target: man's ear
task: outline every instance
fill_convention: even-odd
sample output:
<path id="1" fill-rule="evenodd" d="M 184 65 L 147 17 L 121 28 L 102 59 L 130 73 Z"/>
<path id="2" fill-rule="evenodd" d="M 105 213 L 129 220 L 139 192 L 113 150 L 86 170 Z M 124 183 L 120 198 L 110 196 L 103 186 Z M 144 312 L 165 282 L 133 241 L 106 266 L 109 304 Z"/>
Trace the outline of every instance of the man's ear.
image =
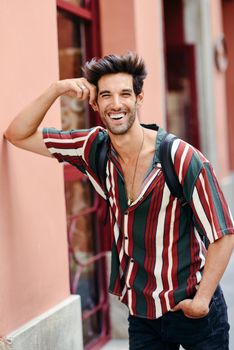
<path id="1" fill-rule="evenodd" d="M 95 101 L 91 103 L 91 106 L 95 112 L 99 111 L 98 105 L 96 101 Z"/>
<path id="2" fill-rule="evenodd" d="M 136 104 L 137 102 L 138 107 L 140 107 L 143 101 L 144 96 L 144 92 L 142 90 L 141 93 L 137 95 L 136 100 L 137 98 Z"/>

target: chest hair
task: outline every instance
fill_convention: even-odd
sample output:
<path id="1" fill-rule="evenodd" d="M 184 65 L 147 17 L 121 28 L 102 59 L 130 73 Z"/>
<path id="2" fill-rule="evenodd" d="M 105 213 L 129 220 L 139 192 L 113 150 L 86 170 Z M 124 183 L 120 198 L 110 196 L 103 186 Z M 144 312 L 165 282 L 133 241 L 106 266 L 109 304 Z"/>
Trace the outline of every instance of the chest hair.
<path id="1" fill-rule="evenodd" d="M 120 162 L 122 169 L 124 177 L 125 183 L 126 193 L 128 197 L 131 194 L 132 199 L 135 201 L 139 195 L 141 190 L 142 185 L 148 171 L 152 163 L 154 155 L 155 150 L 154 149 L 150 149 L 145 151 L 140 154 L 136 170 L 135 179 L 134 178 L 135 166 L 135 161 L 134 159 L 127 162 L 126 163 L 120 160 Z M 133 179 L 134 179 L 134 183 L 133 184 Z"/>

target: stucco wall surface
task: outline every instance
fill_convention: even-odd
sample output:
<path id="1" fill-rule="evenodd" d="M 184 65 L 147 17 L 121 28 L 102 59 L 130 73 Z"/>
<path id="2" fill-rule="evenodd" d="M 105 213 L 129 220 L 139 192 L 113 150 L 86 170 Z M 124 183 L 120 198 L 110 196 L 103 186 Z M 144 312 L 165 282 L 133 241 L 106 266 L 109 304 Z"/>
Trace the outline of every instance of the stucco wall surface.
<path id="1" fill-rule="evenodd" d="M 215 106 L 215 111 L 216 115 L 214 116 L 215 120 L 216 130 L 216 141 L 218 145 L 217 150 L 217 162 L 219 169 L 219 177 L 224 178 L 228 176 L 229 170 L 229 158 L 228 147 L 227 132 L 228 134 L 227 125 L 227 116 L 226 93 L 226 87 L 225 74 L 217 69 L 214 59 L 214 94 L 215 98 L 214 102 Z M 222 0 L 210 0 L 211 25 L 212 37 L 212 43 L 211 43 L 214 53 L 215 46 L 222 35 L 223 31 L 222 10 Z"/>
<path id="2" fill-rule="evenodd" d="M 104 55 L 112 53 L 120 54 L 124 54 L 130 51 L 137 52 L 145 61 L 148 73 L 144 86 L 144 102 L 140 112 L 140 120 L 145 123 L 157 123 L 165 127 L 165 90 L 164 67 L 162 11 L 161 2 L 153 0 L 147 0 L 147 6 L 145 6 L 145 2 L 141 0 L 118 1 L 112 0 L 100 0 L 101 41 L 102 53 Z"/>
<path id="3" fill-rule="evenodd" d="M 223 8 L 223 18 L 224 34 L 226 38 L 227 47 L 228 53 L 228 67 L 226 73 L 226 84 L 227 102 L 228 124 L 228 132 L 230 152 L 229 157 L 230 155 L 231 168 L 233 172 L 234 166 L 234 142 L 233 138 L 234 122 L 234 103 L 233 99 L 234 83 L 234 45 L 233 41 L 234 25 L 233 17 L 234 13 L 234 2 L 232 1 L 222 3 Z"/>
<path id="4" fill-rule="evenodd" d="M 56 21 L 56 3 L 52 0 L 39 2 L 35 0 L 17 1 L 2 0 L 1 4 L 0 19 L 0 44 L 1 50 L 0 65 L 1 87 L 0 150 L 0 298 L 0 336 L 7 334 L 59 302 L 69 295 L 68 266 L 63 179 L 63 170 L 55 160 L 33 154 L 16 148 L 3 140 L 3 133 L 8 124 L 21 108 L 41 93 L 50 83 L 58 78 L 58 63 Z M 60 126 L 60 112 L 58 102 L 51 110 L 44 124 L 51 126 Z"/>

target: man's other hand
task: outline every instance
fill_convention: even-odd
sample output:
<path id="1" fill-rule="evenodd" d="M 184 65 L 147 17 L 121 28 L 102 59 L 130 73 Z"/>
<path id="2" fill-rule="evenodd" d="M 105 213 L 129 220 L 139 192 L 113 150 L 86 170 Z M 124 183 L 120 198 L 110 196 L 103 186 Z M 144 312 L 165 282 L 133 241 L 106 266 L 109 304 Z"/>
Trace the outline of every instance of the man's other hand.
<path id="1" fill-rule="evenodd" d="M 205 317 L 208 314 L 209 310 L 209 305 L 207 305 L 207 302 L 199 301 L 201 300 L 191 299 L 184 299 L 184 300 L 178 303 L 172 310 L 173 311 L 177 311 L 182 310 L 185 316 L 189 318 L 195 318 L 193 319 Z"/>

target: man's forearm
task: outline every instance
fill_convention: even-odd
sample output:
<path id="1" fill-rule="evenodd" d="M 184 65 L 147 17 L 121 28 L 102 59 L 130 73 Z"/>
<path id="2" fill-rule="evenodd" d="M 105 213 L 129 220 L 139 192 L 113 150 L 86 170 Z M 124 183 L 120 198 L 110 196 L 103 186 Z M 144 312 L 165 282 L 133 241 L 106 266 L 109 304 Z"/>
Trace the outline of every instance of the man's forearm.
<path id="1" fill-rule="evenodd" d="M 96 87 L 91 84 L 84 78 L 76 78 L 74 79 L 67 79 L 58 81 L 54 83 L 42 94 L 21 111 L 10 124 L 4 134 L 6 139 L 18 147 L 32 152 L 46 156 L 51 156 L 51 154 L 46 147 L 43 140 L 43 136 L 41 130 L 38 129 L 47 112 L 51 106 L 59 96 L 64 95 L 75 97 L 80 100 L 84 100 L 89 99 L 91 106 L 95 105 L 96 97 Z"/>
<path id="2" fill-rule="evenodd" d="M 60 94 L 58 88 L 57 83 L 53 83 L 46 91 L 32 102 L 19 113 L 11 123 L 5 133 L 6 138 L 13 143 L 26 138 L 34 134 L 37 130 L 42 121 L 50 107 L 55 101 Z"/>
<path id="3" fill-rule="evenodd" d="M 231 234 L 224 237 L 209 245 L 205 265 L 201 282 L 200 282 L 198 290 L 194 298 L 194 301 L 198 300 L 203 302 L 208 305 L 221 278 L 226 268 L 232 253 L 234 245 L 234 235 Z"/>
<path id="4" fill-rule="evenodd" d="M 185 299 L 178 303 L 172 310 L 175 311 L 182 309 L 184 313 L 187 317 L 194 318 L 199 318 L 204 316 L 208 313 L 209 309 L 209 305 L 212 297 L 219 282 L 225 270 L 231 256 L 233 250 L 234 244 L 234 235 L 231 234 L 224 237 L 213 243 L 209 246 L 204 269 L 202 279 L 199 285 L 198 290 L 196 294 L 193 299 Z"/>

